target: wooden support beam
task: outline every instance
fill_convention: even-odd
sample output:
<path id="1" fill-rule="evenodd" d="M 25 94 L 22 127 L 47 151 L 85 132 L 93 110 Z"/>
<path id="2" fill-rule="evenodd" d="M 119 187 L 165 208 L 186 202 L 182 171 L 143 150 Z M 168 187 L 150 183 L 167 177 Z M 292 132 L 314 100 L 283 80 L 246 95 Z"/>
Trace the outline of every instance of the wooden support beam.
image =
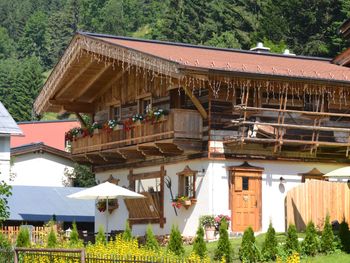
<path id="1" fill-rule="evenodd" d="M 194 96 L 190 89 L 188 87 L 184 86 L 183 88 L 185 92 L 186 95 L 190 98 L 192 102 L 195 106 L 201 115 L 203 119 L 207 119 L 208 117 L 208 115 L 206 111 L 196 96 Z"/>
<path id="2" fill-rule="evenodd" d="M 65 100 L 49 100 L 49 102 L 52 106 L 53 105 L 61 106 L 65 111 L 74 112 L 93 113 L 94 111 L 94 104 L 90 103 L 82 102 L 73 102 Z"/>
<path id="3" fill-rule="evenodd" d="M 164 228 L 165 221 L 164 218 L 164 200 L 165 184 L 164 180 L 166 175 L 166 172 L 164 166 L 165 165 L 161 165 L 160 170 L 160 200 L 159 204 L 160 208 L 159 214 L 160 218 L 160 228 Z"/>
<path id="4" fill-rule="evenodd" d="M 81 113 L 75 112 L 75 114 L 79 121 L 82 127 L 85 128 L 87 127 L 87 125 L 85 121 L 80 114 Z"/>
<path id="5" fill-rule="evenodd" d="M 84 87 L 79 90 L 73 95 L 76 95 L 69 100 L 72 101 L 73 101 L 81 96 L 92 86 L 93 86 L 96 81 L 111 67 L 112 63 L 108 63 L 107 65 L 103 64 L 104 66 L 95 74 L 93 76 Z"/>
<path id="6" fill-rule="evenodd" d="M 94 61 L 90 59 L 89 60 L 81 69 L 80 69 L 78 73 L 76 73 L 72 79 L 62 88 L 57 92 L 56 97 L 59 97 L 61 95 L 72 86 L 75 81 L 86 72 L 93 63 Z"/>

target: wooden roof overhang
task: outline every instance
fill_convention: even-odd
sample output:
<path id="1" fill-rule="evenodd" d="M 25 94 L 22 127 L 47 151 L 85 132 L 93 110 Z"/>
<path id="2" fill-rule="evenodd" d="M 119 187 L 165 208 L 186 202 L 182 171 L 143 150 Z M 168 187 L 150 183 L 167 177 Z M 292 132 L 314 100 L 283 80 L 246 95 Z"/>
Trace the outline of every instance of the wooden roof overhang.
<path id="1" fill-rule="evenodd" d="M 144 68 L 145 70 L 154 72 L 158 75 L 166 75 L 171 78 L 178 78 L 180 74 L 177 63 L 173 62 L 116 44 L 108 43 L 83 34 L 77 33 L 73 38 L 64 54 L 53 70 L 36 100 L 34 104 L 34 109 L 36 113 L 42 113 L 46 111 L 58 112 L 63 111 L 90 113 L 88 112 L 94 112 L 94 102 L 100 96 L 109 88 L 111 84 L 119 79 L 129 68 L 133 67 Z"/>

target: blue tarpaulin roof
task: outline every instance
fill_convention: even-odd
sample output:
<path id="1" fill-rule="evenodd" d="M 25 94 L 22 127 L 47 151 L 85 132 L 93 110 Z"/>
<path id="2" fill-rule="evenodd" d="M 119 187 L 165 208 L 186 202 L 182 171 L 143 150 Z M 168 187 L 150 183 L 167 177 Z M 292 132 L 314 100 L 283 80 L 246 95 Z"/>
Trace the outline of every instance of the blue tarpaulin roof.
<path id="1" fill-rule="evenodd" d="M 12 186 L 12 195 L 8 199 L 10 210 L 10 216 L 9 220 L 24 221 L 49 221 L 55 214 L 57 221 L 63 221 L 70 222 L 74 221 L 79 222 L 94 222 L 95 204 L 95 200 L 81 200 L 68 198 L 66 196 L 82 190 L 85 188 L 67 187 L 51 187 L 29 186 Z"/>

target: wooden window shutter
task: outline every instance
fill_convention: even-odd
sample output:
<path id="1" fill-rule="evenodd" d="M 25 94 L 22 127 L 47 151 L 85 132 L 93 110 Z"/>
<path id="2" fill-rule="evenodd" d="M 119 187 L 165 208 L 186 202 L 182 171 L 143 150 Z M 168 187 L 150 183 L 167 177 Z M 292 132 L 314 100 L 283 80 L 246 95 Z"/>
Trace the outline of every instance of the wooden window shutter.
<path id="1" fill-rule="evenodd" d="M 234 179 L 234 185 L 235 191 L 242 191 L 242 177 L 238 176 L 235 176 Z"/>

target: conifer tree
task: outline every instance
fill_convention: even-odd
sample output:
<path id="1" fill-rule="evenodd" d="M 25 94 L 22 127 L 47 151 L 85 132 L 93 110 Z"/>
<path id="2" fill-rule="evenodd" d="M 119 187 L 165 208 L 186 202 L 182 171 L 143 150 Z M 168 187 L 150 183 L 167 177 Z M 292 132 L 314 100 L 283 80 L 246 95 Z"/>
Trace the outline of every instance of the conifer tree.
<path id="1" fill-rule="evenodd" d="M 174 225 L 172 225 L 170 236 L 170 239 L 167 248 L 167 250 L 175 254 L 176 255 L 180 256 L 184 255 L 185 251 L 183 246 L 183 242 L 181 234 L 178 228 L 178 226 Z"/>
<path id="2" fill-rule="evenodd" d="M 76 224 L 74 221 L 72 225 L 72 230 L 70 234 L 69 242 L 70 246 L 75 247 L 73 246 L 77 246 L 80 242 L 79 239 L 79 235 Z"/>
<path id="3" fill-rule="evenodd" d="M 335 247 L 334 244 L 334 236 L 332 228 L 332 226 L 330 223 L 330 217 L 328 213 L 326 216 L 324 227 L 322 232 L 321 243 L 321 248 L 322 252 L 327 253 L 327 254 L 330 253 L 334 252 Z"/>
<path id="4" fill-rule="evenodd" d="M 270 221 L 269 227 L 266 234 L 262 249 L 262 254 L 265 260 L 270 261 L 268 260 L 273 260 L 273 262 L 276 258 L 277 251 L 277 247 L 278 243 L 277 242 L 275 230 L 273 227 L 271 222 Z"/>
<path id="5" fill-rule="evenodd" d="M 133 236 L 132 237 L 132 232 L 128 221 L 126 221 L 125 229 L 122 235 L 123 240 L 128 241 L 132 240 Z"/>
<path id="6" fill-rule="evenodd" d="M 49 248 L 53 248 L 57 247 L 57 239 L 56 234 L 52 226 L 51 226 L 47 241 L 47 247 Z"/>
<path id="7" fill-rule="evenodd" d="M 216 260 L 220 260 L 225 259 L 226 262 L 232 262 L 233 251 L 231 247 L 231 243 L 230 243 L 227 229 L 228 225 L 226 221 L 227 220 L 222 220 L 220 225 L 219 232 L 219 239 L 217 247 L 215 251 L 214 257 Z"/>
<path id="8" fill-rule="evenodd" d="M 159 248 L 159 244 L 155 236 L 154 235 L 152 228 L 153 227 L 149 224 L 146 231 L 146 243 L 145 245 L 147 249 L 152 250 L 158 251 L 160 247 Z"/>
<path id="9" fill-rule="evenodd" d="M 302 243 L 302 250 L 303 254 L 310 256 L 314 256 L 317 252 L 318 251 L 318 247 L 319 241 L 318 243 L 318 238 L 314 223 L 311 220 L 307 225 L 306 230 L 306 234 L 305 238 Z"/>
<path id="10" fill-rule="evenodd" d="M 287 231 L 287 236 L 286 240 L 285 247 L 286 252 L 290 255 L 294 252 L 300 253 L 300 245 L 298 239 L 297 231 L 295 226 L 294 224 L 290 224 Z"/>
<path id="11" fill-rule="evenodd" d="M 17 247 L 30 247 L 30 236 L 28 228 L 24 227 L 21 227 L 19 233 L 17 237 L 16 244 Z"/>
<path id="12" fill-rule="evenodd" d="M 350 232 L 348 223 L 344 220 L 346 219 L 344 217 L 340 225 L 339 226 L 339 237 L 341 242 L 342 248 L 342 250 L 348 253 L 350 253 Z"/>
<path id="13" fill-rule="evenodd" d="M 98 232 L 96 236 L 96 243 L 99 244 L 104 244 L 108 243 L 106 241 L 106 237 L 104 231 L 104 229 L 102 225 L 100 225 L 98 229 Z"/>
<path id="14" fill-rule="evenodd" d="M 253 229 L 249 226 L 244 232 L 241 245 L 239 252 L 239 256 L 242 262 L 256 262 L 259 258 L 259 252 L 257 249 L 255 242 L 255 238 Z"/>
<path id="15" fill-rule="evenodd" d="M 207 251 L 206 244 L 204 240 L 204 230 L 202 226 L 200 225 L 199 225 L 197 230 L 195 239 L 193 245 L 193 252 L 202 258 L 206 255 Z"/>

